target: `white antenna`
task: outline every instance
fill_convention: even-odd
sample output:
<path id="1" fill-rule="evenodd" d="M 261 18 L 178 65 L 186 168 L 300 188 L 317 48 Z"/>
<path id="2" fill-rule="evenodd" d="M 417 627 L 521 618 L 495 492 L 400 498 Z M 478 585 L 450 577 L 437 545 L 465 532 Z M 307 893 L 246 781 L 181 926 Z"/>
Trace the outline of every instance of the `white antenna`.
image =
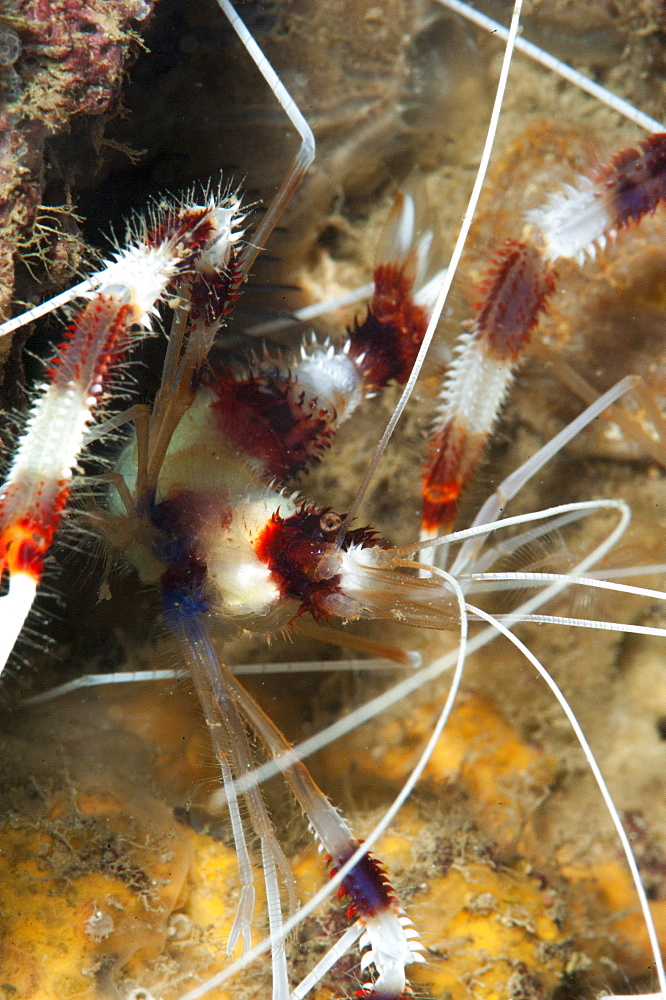
<path id="1" fill-rule="evenodd" d="M 239 276 L 239 284 L 245 279 L 253 263 L 313 161 L 315 153 L 315 140 L 310 127 L 282 82 L 229 0 L 218 0 L 218 4 L 229 20 L 237 35 L 301 138 L 301 145 L 270 206 L 258 227 L 252 242 L 241 255 L 242 266 Z"/>

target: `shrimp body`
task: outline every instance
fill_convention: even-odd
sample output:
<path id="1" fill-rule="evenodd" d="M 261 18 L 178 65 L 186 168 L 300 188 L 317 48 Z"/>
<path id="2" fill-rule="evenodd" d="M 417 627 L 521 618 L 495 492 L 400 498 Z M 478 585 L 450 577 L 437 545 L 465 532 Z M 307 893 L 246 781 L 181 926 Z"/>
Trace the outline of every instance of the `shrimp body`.
<path id="1" fill-rule="evenodd" d="M 185 600 L 198 610 L 213 610 L 233 626 L 267 631 L 283 627 L 296 615 L 308 610 L 318 620 L 335 615 L 348 619 L 375 615 L 383 600 L 377 592 L 371 600 L 368 590 L 390 590 L 385 574 L 393 573 L 374 532 L 366 528 L 348 530 L 339 538 L 343 518 L 330 510 L 301 502 L 285 487 L 318 461 L 339 426 L 357 407 L 364 397 L 394 379 L 404 381 L 426 325 L 427 311 L 412 301 L 412 283 L 401 268 L 383 265 L 377 268 L 375 297 L 362 324 L 356 323 L 341 348 L 309 340 L 295 359 L 271 359 L 269 355 L 245 370 L 222 369 L 206 376 L 170 438 L 153 494 L 148 499 L 148 518 L 140 521 L 131 556 L 144 580 L 161 583 L 167 618 Z M 136 486 L 136 443 L 130 442 L 116 467 L 131 490 Z M 441 586 L 412 581 L 416 589 L 443 597 Z M 398 601 L 384 614 L 403 617 Z"/>

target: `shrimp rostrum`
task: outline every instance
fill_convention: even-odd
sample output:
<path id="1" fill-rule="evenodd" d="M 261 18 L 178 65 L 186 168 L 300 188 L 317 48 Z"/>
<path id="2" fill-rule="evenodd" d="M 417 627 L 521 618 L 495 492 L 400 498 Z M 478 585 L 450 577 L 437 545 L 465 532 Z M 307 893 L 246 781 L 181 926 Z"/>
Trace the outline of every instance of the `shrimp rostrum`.
<path id="1" fill-rule="evenodd" d="M 416 782 L 447 720 L 465 659 L 468 621 L 484 621 L 526 650 L 510 631 L 517 620 L 562 621 L 536 612 L 542 604 L 573 584 L 661 598 L 662 594 L 584 576 L 616 542 L 629 515 L 622 501 L 591 501 L 497 522 L 504 505 L 559 447 L 636 385 L 627 378 L 590 405 L 579 423 L 533 457 L 484 506 L 471 530 L 451 534 L 459 496 L 472 476 L 524 350 L 555 291 L 557 259 L 580 260 L 656 207 L 666 197 L 666 138 L 659 134 L 634 146 L 530 215 L 528 237 L 503 243 L 489 264 L 474 322 L 464 333 L 445 377 L 425 478 L 422 540 L 394 549 L 371 528 L 352 525 L 354 512 L 313 504 L 296 492 L 296 483 L 323 457 L 341 423 L 390 383 L 407 384 L 434 322 L 441 279 L 428 259 L 433 236 L 415 188 L 408 184 L 397 196 L 376 249 L 373 293 L 364 318 L 355 321 L 339 345 L 307 337 L 294 357 L 265 351 L 244 366 L 209 364 L 208 358 L 256 255 L 312 158 L 311 136 L 298 111 L 246 32 L 242 35 L 304 141 L 291 171 L 251 242 L 246 239 L 246 209 L 233 191 L 187 197 L 166 207 L 156 203 L 145 223 L 81 291 L 88 301 L 74 317 L 35 400 L 0 497 L 0 556 L 7 589 L 0 601 L 2 658 L 5 663 L 27 618 L 85 446 L 107 433 L 129 427 L 114 468 L 103 476 L 105 497 L 88 516 L 111 550 L 129 560 L 142 582 L 159 588 L 165 623 L 179 642 L 208 722 L 237 854 L 240 895 L 226 950 L 242 945 L 241 966 L 253 957 L 251 934 L 256 909 L 255 854 L 262 860 L 274 1000 L 305 996 L 353 945 L 360 942 L 360 996 L 397 1000 L 410 994 L 410 969 L 427 961 L 426 947 L 371 849 L 379 830 L 364 845 L 316 784 L 298 753 L 219 657 L 211 625 L 227 639 L 244 631 L 267 634 L 289 630 L 310 616 L 318 623 L 384 618 L 415 627 L 459 631 L 462 643 L 452 659 L 410 679 L 411 690 L 455 662 L 456 678 L 435 731 L 401 795 L 401 803 Z M 250 731 L 266 750 L 268 772 L 281 770 L 331 868 L 331 888 L 348 897 L 350 925 L 298 987 L 290 983 L 284 938 L 297 921 L 294 880 L 262 795 Z M 504 547 L 483 547 L 498 526 L 551 522 L 560 528 L 592 511 L 611 511 L 620 525 L 570 573 L 490 573 L 497 559 L 537 540 L 541 529 L 528 527 Z M 96 419 L 117 368 L 138 332 L 169 305 L 171 326 L 159 391 L 152 408 L 137 403 L 123 413 Z M 537 595 L 508 615 L 494 617 L 466 600 L 469 590 L 502 584 L 535 589 Z M 217 977 L 186 994 L 194 998 L 221 985 Z M 448 572 L 443 551 L 462 542 Z M 568 625 L 602 628 L 605 623 L 568 618 Z M 661 628 L 633 626 L 634 632 L 662 636 Z M 240 33 L 245 31 L 234 12 L 221 3 Z"/>

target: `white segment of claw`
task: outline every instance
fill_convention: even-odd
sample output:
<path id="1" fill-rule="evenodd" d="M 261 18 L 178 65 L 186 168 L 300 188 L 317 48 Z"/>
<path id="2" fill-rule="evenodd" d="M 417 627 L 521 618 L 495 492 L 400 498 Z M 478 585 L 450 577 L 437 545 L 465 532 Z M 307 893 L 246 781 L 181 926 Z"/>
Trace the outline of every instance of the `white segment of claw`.
<path id="1" fill-rule="evenodd" d="M 442 388 L 433 426 L 433 433 L 438 433 L 452 418 L 460 421 L 469 435 L 486 435 L 492 430 L 513 379 L 512 359 L 503 362 L 488 356 L 483 342 L 478 337 L 475 328 L 461 334 L 454 349 L 454 358 L 449 367 Z"/>
<path id="2" fill-rule="evenodd" d="M 359 942 L 359 948 L 365 952 L 361 960 L 362 972 L 374 964 L 378 977 L 372 988 L 383 994 L 394 994 L 397 998 L 404 993 L 407 984 L 405 967 L 413 963 L 426 961 L 422 953 L 424 948 L 415 929 L 403 911 L 391 908 L 370 916 L 365 916 L 363 920 L 365 930 Z"/>
<path id="3" fill-rule="evenodd" d="M 132 305 L 136 311 L 135 321 L 138 325 L 147 326 L 152 316 L 157 314 L 157 303 L 179 263 L 179 259 L 168 245 L 163 244 L 156 248 L 151 248 L 141 245 L 128 247 L 113 254 L 112 260 L 108 262 L 99 275 L 99 282 L 93 290 L 88 292 L 85 297 L 91 299 L 98 295 L 116 295 L 126 303 Z"/>
<path id="4" fill-rule="evenodd" d="M 551 264 L 560 258 L 577 260 L 582 265 L 586 255 L 594 260 L 597 246 L 602 249 L 605 245 L 605 236 L 612 222 L 603 193 L 591 178 L 581 176 L 576 186 L 567 183 L 561 190 L 550 195 L 545 204 L 526 213 L 526 220 L 540 232 L 545 245 L 544 256 Z"/>
<path id="5" fill-rule="evenodd" d="M 228 204 L 217 205 L 214 198 L 210 198 L 207 206 L 214 224 L 214 235 L 197 262 L 197 270 L 201 272 L 220 272 L 230 263 L 232 247 L 243 238 L 246 230 L 238 228 L 247 216 L 240 209 L 240 199 L 234 196 Z"/>
<path id="6" fill-rule="evenodd" d="M 328 347 L 324 347 L 302 355 L 302 359 L 298 366 L 297 375 L 299 386 L 303 388 L 316 399 L 329 402 L 334 409 L 338 424 L 348 418 L 362 401 L 363 397 L 362 379 L 358 364 L 351 360 L 347 352 L 335 350 L 333 346 Z"/>
<path id="7" fill-rule="evenodd" d="M 4 667 L 22 630 L 27 617 L 32 607 L 36 594 L 37 582 L 32 576 L 25 573 L 15 573 L 10 576 L 8 592 L 0 598 L 0 621 L 3 625 L 0 629 L 0 673 Z"/>

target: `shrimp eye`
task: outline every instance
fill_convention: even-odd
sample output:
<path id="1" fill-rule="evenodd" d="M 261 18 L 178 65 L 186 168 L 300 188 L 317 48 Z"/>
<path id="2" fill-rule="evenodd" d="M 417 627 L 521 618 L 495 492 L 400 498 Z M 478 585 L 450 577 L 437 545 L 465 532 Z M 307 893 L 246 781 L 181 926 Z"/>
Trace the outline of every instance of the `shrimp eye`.
<path id="1" fill-rule="evenodd" d="M 327 534 L 339 530 L 342 525 L 342 519 L 339 515 L 332 512 L 328 512 L 323 514 L 320 520 L 320 528 L 323 533 Z"/>

